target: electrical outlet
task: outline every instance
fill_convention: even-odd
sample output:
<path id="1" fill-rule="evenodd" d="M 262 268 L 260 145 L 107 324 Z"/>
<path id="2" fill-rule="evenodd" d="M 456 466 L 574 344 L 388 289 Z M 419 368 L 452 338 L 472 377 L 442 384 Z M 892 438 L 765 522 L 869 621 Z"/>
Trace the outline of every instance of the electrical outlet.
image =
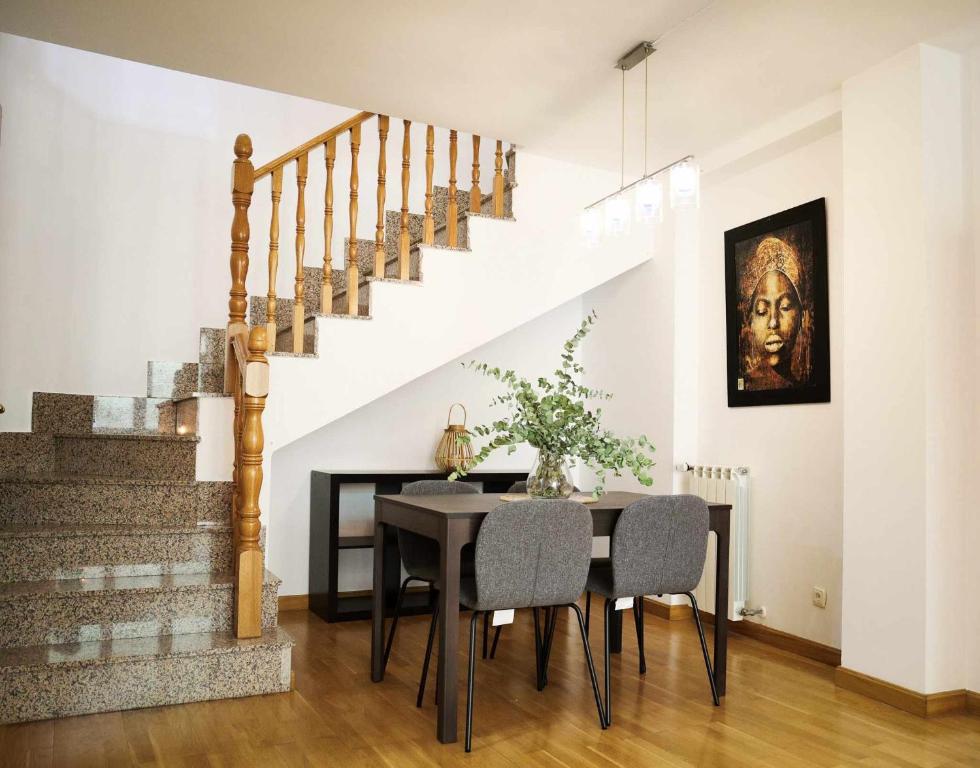
<path id="1" fill-rule="evenodd" d="M 827 594 L 826 589 L 815 585 L 812 590 L 812 604 L 818 608 L 825 609 L 827 604 Z"/>

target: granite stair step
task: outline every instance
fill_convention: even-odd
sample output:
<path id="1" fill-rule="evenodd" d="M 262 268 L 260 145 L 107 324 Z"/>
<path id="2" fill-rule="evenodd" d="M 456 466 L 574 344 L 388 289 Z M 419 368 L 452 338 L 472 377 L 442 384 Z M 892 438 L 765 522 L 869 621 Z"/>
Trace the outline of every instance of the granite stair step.
<path id="1" fill-rule="evenodd" d="M 66 475 L 78 474 L 87 476 L 187 480 L 193 480 L 195 476 L 198 437 L 191 435 L 148 435 L 115 434 L 111 435 L 55 435 L 54 471 Z"/>
<path id="2" fill-rule="evenodd" d="M 182 526 L 95 525 L 8 526 L 0 529 L 0 581 L 5 582 L 229 572 L 233 566 L 231 527 L 227 524 L 202 523 Z"/>
<path id="3" fill-rule="evenodd" d="M 191 525 L 201 522 L 226 522 L 230 519 L 231 499 L 231 482 L 201 482 L 181 480 L 159 480 L 66 476 L 53 474 L 29 475 L 19 473 L 0 478 L 0 526 L 25 525 L 139 524 L 144 525 Z"/>
<path id="4" fill-rule="evenodd" d="M 201 633 L 40 646 L 0 650 L 0 722 L 8 723 L 289 691 L 293 640 L 282 630 L 273 627 L 254 639 L 238 640 L 229 632 Z"/>
<path id="5" fill-rule="evenodd" d="M 32 433 L 71 435 L 109 434 L 176 434 L 176 408 L 173 399 L 123 396 L 82 395 L 59 393 L 34 392 L 32 404 Z"/>
<path id="6" fill-rule="evenodd" d="M 136 637 L 230 631 L 232 627 L 233 605 L 233 574 L 187 574 L 13 582 L 0 584 L 0 648 L 80 642 L 88 642 Z M 266 571 L 262 599 L 262 627 L 274 628 L 277 621 L 277 595 L 280 579 Z"/>
<path id="7" fill-rule="evenodd" d="M 199 374 L 199 363 L 160 361 L 148 361 L 147 366 L 147 397 L 178 400 L 189 396 L 197 390 Z"/>

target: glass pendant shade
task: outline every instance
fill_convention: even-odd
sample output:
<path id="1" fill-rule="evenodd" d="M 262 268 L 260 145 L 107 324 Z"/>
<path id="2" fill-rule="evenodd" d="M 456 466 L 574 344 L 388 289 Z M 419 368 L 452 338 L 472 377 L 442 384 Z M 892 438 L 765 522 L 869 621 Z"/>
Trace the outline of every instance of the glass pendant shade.
<path id="1" fill-rule="evenodd" d="M 629 233 L 631 222 L 631 216 L 630 207 L 627 201 L 620 194 L 609 199 L 605 204 L 605 230 L 607 235 L 614 236 L 621 236 Z"/>
<path id="2" fill-rule="evenodd" d="M 662 183 L 657 179 L 647 179 L 635 187 L 635 205 L 637 218 L 642 221 L 663 222 L 663 201 L 664 193 Z"/>
<path id="3" fill-rule="evenodd" d="M 601 213 L 598 208 L 590 208 L 582 211 L 580 224 L 582 238 L 585 245 L 590 248 L 595 247 L 599 244 L 602 226 Z"/>
<path id="4" fill-rule="evenodd" d="M 682 206 L 697 206 L 699 202 L 699 168 L 690 161 L 684 161 L 674 166 L 670 172 L 670 188 L 671 208 Z"/>

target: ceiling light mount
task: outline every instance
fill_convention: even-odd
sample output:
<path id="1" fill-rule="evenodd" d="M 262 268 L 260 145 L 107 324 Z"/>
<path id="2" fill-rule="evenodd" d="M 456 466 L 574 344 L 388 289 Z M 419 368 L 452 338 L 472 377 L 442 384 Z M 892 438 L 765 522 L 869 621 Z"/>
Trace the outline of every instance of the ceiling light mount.
<path id="1" fill-rule="evenodd" d="M 648 58 L 656 49 L 653 42 L 649 41 L 645 41 L 640 43 L 620 58 L 616 63 L 615 68 L 625 71 L 630 70 Z"/>

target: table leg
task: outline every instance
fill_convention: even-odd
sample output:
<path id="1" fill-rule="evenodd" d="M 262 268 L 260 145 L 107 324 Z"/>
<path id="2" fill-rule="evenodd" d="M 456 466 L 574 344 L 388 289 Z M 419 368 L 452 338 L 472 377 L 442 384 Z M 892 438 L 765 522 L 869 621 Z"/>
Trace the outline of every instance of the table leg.
<path id="1" fill-rule="evenodd" d="M 385 635 L 384 628 L 385 602 L 385 545 L 387 537 L 385 524 L 376 522 L 375 526 L 373 559 L 374 557 L 372 604 L 371 666 L 371 678 L 373 682 L 379 682 L 383 680 L 384 674 L 384 666 L 383 662 Z"/>
<path id="2" fill-rule="evenodd" d="M 453 743 L 457 741 L 457 694 L 459 627 L 460 558 L 463 541 L 455 521 L 447 520 L 440 543 L 439 636 L 438 681 L 439 698 L 437 717 L 437 738 L 442 743 Z"/>
<path id="3" fill-rule="evenodd" d="M 617 610 L 612 610 L 611 614 L 609 630 L 610 630 L 610 653 L 621 653 L 622 649 L 622 615 L 623 611 Z"/>
<path id="4" fill-rule="evenodd" d="M 730 524 L 727 516 L 714 528 L 716 535 L 716 559 L 715 592 L 714 653 L 713 663 L 716 688 L 718 696 L 724 696 L 726 691 L 729 582 L 729 552 Z"/>

